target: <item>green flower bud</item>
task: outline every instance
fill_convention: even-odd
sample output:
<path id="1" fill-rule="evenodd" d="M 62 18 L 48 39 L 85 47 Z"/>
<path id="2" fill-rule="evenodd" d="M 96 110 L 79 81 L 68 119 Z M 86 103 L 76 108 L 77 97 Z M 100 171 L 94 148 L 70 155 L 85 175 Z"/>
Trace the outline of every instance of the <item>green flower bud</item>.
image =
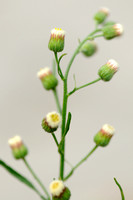
<path id="1" fill-rule="evenodd" d="M 109 9 L 107 8 L 102 8 L 95 14 L 94 19 L 98 24 L 99 24 L 103 23 L 109 14 Z"/>
<path id="2" fill-rule="evenodd" d="M 40 79 L 45 89 L 48 90 L 54 89 L 58 84 L 58 81 L 54 75 L 53 75 L 51 70 L 47 67 L 46 68 L 40 69 L 40 70 L 37 74 L 37 75 Z"/>
<path id="3" fill-rule="evenodd" d="M 114 75 L 118 70 L 118 64 L 115 60 L 111 59 L 108 61 L 108 62 L 99 69 L 98 74 L 101 78 L 103 81 L 110 81 Z"/>
<path id="4" fill-rule="evenodd" d="M 96 43 L 93 41 L 87 41 L 81 48 L 81 50 L 80 50 L 83 54 L 84 55 L 87 57 L 91 56 L 96 52 L 97 48 Z"/>
<path id="5" fill-rule="evenodd" d="M 42 127 L 46 132 L 51 133 L 52 133 L 57 130 L 58 127 L 60 123 L 61 119 L 61 117 L 59 113 L 55 112 L 51 112 L 49 113 L 48 113 L 46 117 L 42 120 Z"/>
<path id="6" fill-rule="evenodd" d="M 115 25 L 110 25 L 103 27 L 102 31 L 103 33 L 104 38 L 108 40 L 112 39 L 118 36 L 122 35 L 123 31 L 123 26 L 120 24 L 113 24 Z"/>
<path id="7" fill-rule="evenodd" d="M 70 190 L 66 187 L 65 186 L 63 182 L 64 181 L 58 180 L 54 180 L 50 185 L 50 191 L 52 195 L 52 200 L 69 200 L 71 195 L 71 194 Z"/>
<path id="8" fill-rule="evenodd" d="M 16 136 L 8 140 L 8 142 L 12 150 L 13 155 L 15 159 L 20 159 L 25 157 L 28 153 L 28 149 L 27 148 L 23 143 L 21 138 L 19 137 L 21 136 Z"/>
<path id="9" fill-rule="evenodd" d="M 104 147 L 108 145 L 113 135 L 114 135 L 115 129 L 111 126 L 107 124 L 105 124 L 102 128 L 94 137 L 94 141 L 96 144 L 96 145 Z"/>
<path id="10" fill-rule="evenodd" d="M 61 29 L 57 28 L 53 29 L 52 28 L 51 35 L 49 42 L 48 47 L 50 50 L 56 52 L 54 53 L 59 52 L 63 51 L 64 47 L 64 41 L 65 35 L 65 31 Z"/>

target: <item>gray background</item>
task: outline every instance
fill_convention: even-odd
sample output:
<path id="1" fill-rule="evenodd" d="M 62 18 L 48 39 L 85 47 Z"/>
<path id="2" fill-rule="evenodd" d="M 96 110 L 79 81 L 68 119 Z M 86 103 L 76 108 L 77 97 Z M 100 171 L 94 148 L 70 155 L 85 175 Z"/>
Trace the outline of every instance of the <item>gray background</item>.
<path id="1" fill-rule="evenodd" d="M 86 0 L 79 1 L 75 0 L 11 0 L 0 0 L 0 102 L 0 157 L 31 179 L 33 179 L 21 161 L 17 161 L 13 159 L 9 148 L 7 142 L 9 138 L 15 135 L 20 135 L 28 147 L 30 152 L 27 159 L 47 187 L 53 178 L 58 176 L 59 158 L 55 144 L 50 135 L 43 131 L 40 124 L 43 117 L 49 112 L 56 109 L 53 94 L 44 90 L 39 80 L 37 79 L 36 74 L 41 67 L 51 66 L 53 55 L 47 48 L 51 28 L 58 27 L 66 30 L 65 51 L 69 54 L 62 60 L 62 70 L 64 71 L 72 53 L 78 44 L 77 38 L 83 39 L 94 28 L 93 15 L 101 6 L 105 6 L 109 8 L 111 12 L 110 19 L 114 20 L 123 24 L 125 31 L 123 37 L 109 41 L 99 38 L 97 40 L 99 50 L 97 54 L 91 58 L 87 59 L 80 55 L 76 59 L 70 72 L 69 81 L 69 90 L 74 88 L 73 74 L 75 73 L 78 86 L 93 80 L 97 78 L 97 72 L 100 66 L 104 64 L 110 58 L 117 60 L 120 66 L 120 70 L 109 83 L 100 82 L 90 87 L 84 89 L 70 97 L 69 102 L 68 109 L 73 115 L 71 129 L 67 137 L 66 154 L 71 163 L 75 164 L 94 146 L 93 137 L 103 124 L 108 123 L 112 125 L 116 128 L 116 134 L 113 138 L 109 146 L 105 148 L 99 148 L 91 158 L 78 169 L 75 172 L 72 178 L 66 183 L 72 192 L 72 200 L 86 200 L 90 199 L 97 200 L 116 200 L 121 199 L 119 191 L 112 178 L 116 177 L 123 187 L 125 193 L 126 199 L 133 200 L 133 152 L 132 117 L 133 113 L 132 104 L 133 100 L 132 77 L 132 41 L 133 34 L 132 23 L 132 1 L 128 0 L 124 1 Z M 0 168 L 0 199 L 5 200 L 11 199 L 18 200 L 30 199 L 35 200 L 40 198 L 30 190 L 9 175 L 4 169 Z M 61 97 L 62 93 L 62 83 L 60 82 L 58 89 Z M 57 137 L 61 134 L 58 130 Z M 69 171 L 69 166 L 65 171 Z"/>

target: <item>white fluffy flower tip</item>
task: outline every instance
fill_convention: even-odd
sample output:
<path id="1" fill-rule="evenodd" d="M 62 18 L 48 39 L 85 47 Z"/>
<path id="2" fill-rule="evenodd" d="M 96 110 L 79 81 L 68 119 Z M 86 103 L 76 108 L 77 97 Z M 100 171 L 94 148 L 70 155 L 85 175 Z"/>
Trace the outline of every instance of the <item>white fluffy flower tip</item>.
<path id="1" fill-rule="evenodd" d="M 114 27 L 116 31 L 117 34 L 120 35 L 122 34 L 124 30 L 122 25 L 120 24 L 115 24 Z"/>
<path id="2" fill-rule="evenodd" d="M 64 37 L 65 35 L 65 31 L 59 28 L 55 28 L 51 30 L 51 35 L 56 36 L 58 36 L 61 37 L 59 36 Z"/>
<path id="3" fill-rule="evenodd" d="M 51 128 L 57 128 L 59 126 L 61 119 L 61 117 L 59 113 L 55 112 L 51 112 L 47 114 L 46 119 L 46 120 L 48 124 Z"/>
<path id="4" fill-rule="evenodd" d="M 8 142 L 9 146 L 12 148 L 14 148 L 20 146 L 22 144 L 22 140 L 20 136 L 16 136 L 14 137 L 9 139 Z"/>
<path id="5" fill-rule="evenodd" d="M 104 7 L 103 7 L 99 10 L 102 12 L 106 14 L 107 15 L 109 15 L 110 12 L 108 8 Z"/>
<path id="6" fill-rule="evenodd" d="M 60 195 L 63 191 L 65 187 L 63 181 L 59 180 L 55 180 L 52 182 L 51 183 L 49 187 L 50 191 L 53 196 L 60 196 Z"/>
<path id="7" fill-rule="evenodd" d="M 41 79 L 45 77 L 46 76 L 50 75 L 52 72 L 50 69 L 51 68 L 46 67 L 41 69 L 40 70 L 37 74 L 37 77 Z"/>
<path id="8" fill-rule="evenodd" d="M 108 135 L 113 136 L 115 132 L 115 131 L 114 127 L 108 124 L 107 124 L 103 125 L 103 126 L 101 130 L 103 130 L 101 131 L 107 134 Z"/>
<path id="9" fill-rule="evenodd" d="M 112 59 L 110 59 L 107 63 L 110 67 L 116 71 L 118 71 L 119 67 L 118 63 L 114 60 Z"/>

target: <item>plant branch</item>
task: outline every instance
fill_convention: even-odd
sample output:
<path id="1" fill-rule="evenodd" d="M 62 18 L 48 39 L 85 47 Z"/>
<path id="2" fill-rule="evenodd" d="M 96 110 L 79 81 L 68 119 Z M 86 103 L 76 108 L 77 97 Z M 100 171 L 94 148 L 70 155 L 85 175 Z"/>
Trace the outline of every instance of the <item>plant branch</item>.
<path id="1" fill-rule="evenodd" d="M 25 158 L 21 159 L 23 160 L 26 166 L 32 175 L 38 183 L 46 195 L 47 195 L 48 199 L 49 200 L 50 200 L 50 196 L 47 190 L 42 183 L 35 173 L 32 169 L 29 164 Z"/>
<path id="2" fill-rule="evenodd" d="M 97 79 L 93 81 L 83 85 L 79 87 L 75 87 L 72 91 L 68 93 L 68 96 L 72 95 L 72 94 L 78 90 L 79 90 L 90 85 L 95 83 L 101 80 L 101 78 L 97 78 Z"/>
<path id="3" fill-rule="evenodd" d="M 57 65 L 58 73 L 62 80 L 64 80 L 64 77 L 60 67 L 58 58 L 57 53 L 58 52 L 54 52 L 55 58 Z"/>
<path id="4" fill-rule="evenodd" d="M 98 145 L 96 145 L 83 159 L 75 165 L 72 169 L 64 179 L 65 182 L 74 172 L 82 163 L 86 161 L 91 154 L 98 148 Z"/>

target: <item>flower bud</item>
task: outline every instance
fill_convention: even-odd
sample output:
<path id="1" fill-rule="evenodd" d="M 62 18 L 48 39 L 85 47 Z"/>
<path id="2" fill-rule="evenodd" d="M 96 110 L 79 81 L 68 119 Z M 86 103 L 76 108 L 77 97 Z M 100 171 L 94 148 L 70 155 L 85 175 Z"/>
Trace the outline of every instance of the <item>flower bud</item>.
<path id="1" fill-rule="evenodd" d="M 42 128 L 47 132 L 52 133 L 57 130 L 58 127 L 60 123 L 61 119 L 61 117 L 59 113 L 55 112 L 51 112 L 46 115 L 46 116 L 42 121 Z"/>
<path id="2" fill-rule="evenodd" d="M 105 39 L 109 40 L 121 35 L 122 35 L 123 31 L 123 26 L 120 24 L 113 24 L 115 25 L 110 25 L 103 27 L 102 32 L 103 30 L 103 35 Z"/>
<path id="3" fill-rule="evenodd" d="M 50 192 L 52 195 L 52 200 L 69 200 L 71 195 L 71 193 L 69 189 L 64 185 L 63 181 L 59 180 L 56 180 L 52 181 L 49 187 L 50 191 Z"/>
<path id="4" fill-rule="evenodd" d="M 98 24 L 99 24 L 103 23 L 105 19 L 106 19 L 109 14 L 109 9 L 107 8 L 102 8 L 95 14 L 94 18 Z"/>
<path id="5" fill-rule="evenodd" d="M 111 79 L 118 70 L 118 64 L 115 60 L 111 59 L 108 61 L 108 62 L 99 69 L 98 74 L 101 78 L 103 81 L 110 81 Z"/>
<path id="6" fill-rule="evenodd" d="M 94 141 L 96 144 L 96 145 L 104 147 L 108 145 L 113 135 L 114 135 L 115 129 L 111 126 L 107 124 L 105 124 L 105 126 L 104 124 L 102 128 L 94 137 Z"/>
<path id="7" fill-rule="evenodd" d="M 50 50 L 56 52 L 54 53 L 59 52 L 63 51 L 64 47 L 64 41 L 65 35 L 65 31 L 61 29 L 57 28 L 53 29 L 52 28 L 51 35 L 49 42 L 48 47 Z"/>
<path id="8" fill-rule="evenodd" d="M 40 79 L 43 85 L 46 90 L 54 89 L 58 84 L 58 81 L 54 75 L 53 75 L 51 70 L 49 69 L 51 68 L 45 67 L 47 68 L 40 69 L 40 70 L 37 74 L 37 75 Z"/>
<path id="9" fill-rule="evenodd" d="M 21 140 L 20 136 L 16 136 L 14 137 L 9 139 L 8 142 L 9 146 L 11 147 L 14 158 L 19 159 L 24 158 L 28 153 L 28 149 L 27 148 L 23 143 L 22 138 Z"/>
<path id="10" fill-rule="evenodd" d="M 83 54 L 84 55 L 87 57 L 91 56 L 96 52 L 97 48 L 97 46 L 95 42 L 93 41 L 87 41 L 81 48 L 81 50 L 80 50 Z"/>

